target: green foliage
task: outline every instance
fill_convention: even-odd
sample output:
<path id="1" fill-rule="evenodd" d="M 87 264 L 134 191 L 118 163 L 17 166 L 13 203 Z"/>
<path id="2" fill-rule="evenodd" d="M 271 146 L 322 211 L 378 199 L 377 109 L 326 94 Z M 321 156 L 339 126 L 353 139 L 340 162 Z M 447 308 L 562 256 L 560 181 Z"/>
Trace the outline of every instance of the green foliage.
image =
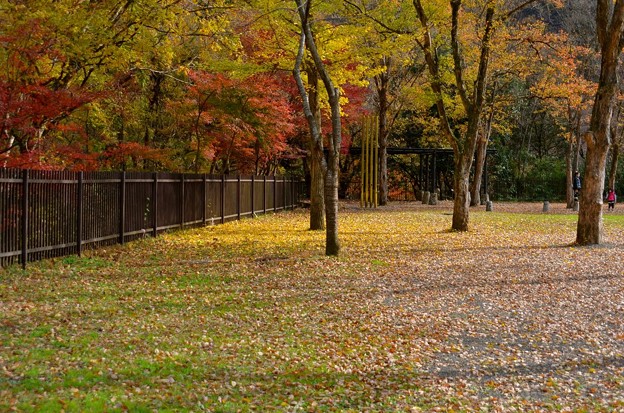
<path id="1" fill-rule="evenodd" d="M 502 150 L 492 156 L 491 160 L 490 175 L 491 194 L 494 200 L 560 201 L 566 198 L 566 175 L 565 162 L 559 158 L 546 157 L 541 159 L 532 157 L 526 153 L 524 157 Z"/>

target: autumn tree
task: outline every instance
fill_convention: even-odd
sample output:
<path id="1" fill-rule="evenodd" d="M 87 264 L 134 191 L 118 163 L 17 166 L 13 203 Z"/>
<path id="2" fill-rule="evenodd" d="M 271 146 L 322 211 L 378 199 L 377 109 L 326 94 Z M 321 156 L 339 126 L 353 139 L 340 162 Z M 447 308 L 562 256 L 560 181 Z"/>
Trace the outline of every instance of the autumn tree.
<path id="1" fill-rule="evenodd" d="M 423 51 L 429 72 L 431 89 L 436 97 L 435 101 L 440 121 L 441 132 L 453 149 L 454 155 L 454 206 L 452 224 L 452 230 L 467 231 L 469 222 L 469 179 L 484 105 L 492 37 L 494 33 L 497 10 L 494 3 L 485 4 L 478 56 L 475 62 L 478 66 L 476 75 L 471 83 L 474 87 L 469 92 L 466 78 L 467 74 L 463 49 L 460 45 L 460 26 L 464 11 L 461 0 L 450 0 L 450 16 L 451 22 L 450 39 L 456 90 L 460 97 L 466 116 L 466 124 L 462 131 L 458 131 L 453 127 L 448 105 L 444 97 L 444 86 L 441 82 L 443 67 L 439 50 L 433 42 L 436 35 L 435 22 L 430 19 L 431 9 L 425 9 L 421 1 L 415 0 L 414 4 L 421 26 L 422 31 L 417 41 Z"/>
<path id="2" fill-rule="evenodd" d="M 55 88 L 49 86 L 58 80 L 57 69 L 67 57 L 53 39 L 51 31 L 37 21 L 31 21 L 30 24 L 13 27 L 13 32 L 0 36 L 0 45 L 3 51 L 2 56 L 4 70 L 0 72 L 0 152 L 3 167 L 42 168 L 62 165 L 63 160 L 56 158 L 51 136 L 55 134 L 71 133 L 77 129 L 76 125 L 66 120 L 72 113 L 95 98 L 96 94 L 71 86 Z"/>
<path id="3" fill-rule="evenodd" d="M 188 155 L 188 169 L 228 174 L 234 171 L 259 174 L 274 174 L 277 165 L 276 161 L 287 148 L 287 139 L 293 128 L 293 111 L 286 93 L 280 89 L 280 78 L 267 74 L 261 73 L 242 79 L 231 78 L 222 73 L 212 73 L 201 71 L 190 71 L 187 98 L 182 101 L 185 108 L 181 108 L 176 111 L 184 116 L 178 125 L 191 132 L 186 151 Z"/>
<path id="4" fill-rule="evenodd" d="M 591 103 L 590 96 L 594 89 L 594 84 L 583 76 L 579 66 L 582 59 L 578 58 L 590 52 L 579 46 L 575 47 L 570 45 L 566 35 L 564 38 L 547 43 L 547 48 L 544 52 L 546 59 L 540 64 L 535 66 L 540 67 L 537 79 L 531 87 L 531 95 L 542 100 L 545 104 L 560 128 L 567 142 L 566 159 L 566 201 L 569 208 L 573 207 L 574 197 L 572 186 L 573 172 L 579 169 L 580 155 L 581 128 L 585 121 L 585 114 Z"/>
<path id="5" fill-rule="evenodd" d="M 607 176 L 607 189 L 615 189 L 616 187 L 617 174 L 621 151 L 623 145 L 624 135 L 624 124 L 624 102 L 622 102 L 621 90 L 618 95 L 618 99 L 611 126 L 611 135 L 612 141 L 610 153 L 610 164 Z"/>
<path id="6" fill-rule="evenodd" d="M 300 43 L 293 71 L 303 102 L 304 112 L 310 128 L 312 139 L 318 141 L 322 139 L 319 125 L 309 103 L 309 97 L 301 76 L 301 67 L 306 50 L 310 53 L 318 74 L 322 81 L 326 92 L 331 110 L 331 123 L 332 133 L 328 143 L 328 160 L 323 165 L 325 177 L 325 189 L 324 194 L 326 221 L 326 255 L 339 255 L 340 245 L 338 237 L 338 206 L 339 160 L 342 136 L 341 123 L 340 91 L 335 85 L 324 63 L 315 41 L 312 27 L 310 10 L 312 5 L 312 0 L 305 1 L 295 0 L 301 26 Z"/>
<path id="7" fill-rule="evenodd" d="M 604 187 L 606 160 L 611 141 L 610 129 L 614 104 L 618 87 L 617 74 L 618 63 L 624 41 L 623 37 L 624 29 L 624 0 L 597 0 L 597 10 L 596 17 L 597 35 L 601 58 L 600 75 L 591 116 L 590 127 L 584 137 L 587 148 L 586 165 L 584 173 L 583 189 L 581 191 L 576 243 L 581 245 L 601 244 L 603 232 L 602 207 L 602 195 Z"/>

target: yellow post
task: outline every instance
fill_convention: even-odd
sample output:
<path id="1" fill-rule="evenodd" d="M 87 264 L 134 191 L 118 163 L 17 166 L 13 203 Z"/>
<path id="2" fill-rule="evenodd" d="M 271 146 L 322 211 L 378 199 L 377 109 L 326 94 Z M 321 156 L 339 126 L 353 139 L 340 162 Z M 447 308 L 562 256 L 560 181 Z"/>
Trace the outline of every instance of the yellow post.
<path id="1" fill-rule="evenodd" d="M 379 126 L 377 117 L 371 116 L 364 118 L 362 129 L 361 157 L 360 161 L 361 165 L 361 186 L 360 207 L 378 207 L 378 170 L 379 166 L 378 151 L 378 138 L 379 134 L 378 130 Z"/>
<path id="2" fill-rule="evenodd" d="M 379 118 L 372 116 L 367 116 L 362 123 L 362 150 L 360 154 L 360 208 L 376 208 L 379 204 L 378 198 L 379 196 L 379 165 Z"/>
<path id="3" fill-rule="evenodd" d="M 360 207 L 364 209 L 365 203 L 365 188 L 364 184 L 365 180 L 365 174 L 366 174 L 364 166 L 365 164 L 365 149 L 364 151 L 365 143 L 366 129 L 366 125 L 364 122 L 362 126 L 361 137 L 361 160 L 360 158 L 361 177 L 360 190 L 361 188 Z"/>
<path id="4" fill-rule="evenodd" d="M 379 126 L 378 117 L 375 117 L 373 124 L 373 140 L 372 138 L 373 151 L 373 204 L 376 209 L 378 205 L 378 173 L 379 167 L 378 146 L 379 130 Z"/>
<path id="5" fill-rule="evenodd" d="M 365 121 L 367 125 L 367 157 L 366 172 L 367 176 L 366 181 L 366 188 L 367 188 L 366 192 L 367 196 L 366 201 L 366 207 L 369 208 L 371 201 L 371 174 L 370 176 L 372 158 L 371 153 L 371 144 L 372 146 L 371 137 L 371 126 L 370 119 L 368 116 Z"/>

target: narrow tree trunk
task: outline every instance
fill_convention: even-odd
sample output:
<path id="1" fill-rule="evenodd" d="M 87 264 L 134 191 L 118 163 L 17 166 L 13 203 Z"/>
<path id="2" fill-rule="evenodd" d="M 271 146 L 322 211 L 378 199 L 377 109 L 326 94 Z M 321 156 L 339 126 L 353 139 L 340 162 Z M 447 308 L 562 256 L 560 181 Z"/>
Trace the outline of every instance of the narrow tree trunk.
<path id="1" fill-rule="evenodd" d="M 456 156 L 454 172 L 454 190 L 455 196 L 452 223 L 452 230 L 457 231 L 468 231 L 469 225 L 469 209 L 470 205 L 469 186 L 469 173 L 471 165 L 471 160 L 467 160 L 465 155 L 460 156 Z"/>
<path id="2" fill-rule="evenodd" d="M 310 194 L 310 230 L 321 230 L 325 229 L 325 200 L 324 202 L 325 181 L 324 177 L 326 168 L 323 150 L 322 141 L 311 141 L 310 162 L 311 177 Z"/>
<path id="3" fill-rule="evenodd" d="M 608 189 L 615 189 L 617 170 L 619 159 L 619 143 L 615 139 L 613 145 L 612 143 L 611 162 L 608 178 Z"/>
<path id="4" fill-rule="evenodd" d="M 320 130 L 311 110 L 307 93 L 304 88 L 300 74 L 300 68 L 303 57 L 305 44 L 313 60 L 317 72 L 323 83 L 328 96 L 331 113 L 332 136 L 329 140 L 329 159 L 327 166 L 325 185 L 326 233 L 326 255 L 338 256 L 340 249 L 338 238 L 338 193 L 340 168 L 339 157 L 342 138 L 341 131 L 341 118 L 340 95 L 338 88 L 334 87 L 333 82 L 324 64 L 319 51 L 314 40 L 310 24 L 308 20 L 311 7 L 311 1 L 307 1 L 304 5 L 302 0 L 295 0 L 302 27 L 299 49 L 296 61 L 294 72 L 300 93 L 303 99 L 304 111 L 314 137 L 319 141 L 321 137 Z"/>
<path id="5" fill-rule="evenodd" d="M 573 208 L 574 204 L 573 177 L 574 172 L 573 167 L 574 147 L 573 134 L 571 133 L 566 151 L 566 208 Z"/>
<path id="6" fill-rule="evenodd" d="M 579 121 L 577 125 L 576 132 L 575 156 L 574 161 L 574 171 L 580 171 L 581 157 L 582 137 L 580 121 Z M 580 118 L 580 114 L 579 112 L 579 116 Z"/>
<path id="7" fill-rule="evenodd" d="M 338 158 L 332 154 L 330 154 L 325 180 L 326 234 L 326 255 L 331 256 L 337 256 L 340 250 L 340 246 L 338 234 L 338 203 L 339 169 Z"/>
<path id="8" fill-rule="evenodd" d="M 338 256 L 340 251 L 340 246 L 338 234 L 338 212 L 339 198 L 338 193 L 340 173 L 339 157 L 342 139 L 341 130 L 341 111 L 339 90 L 333 87 L 333 84 L 326 71 L 320 71 L 322 77 L 329 97 L 329 102 L 331 110 L 332 130 L 332 135 L 329 141 L 329 155 L 327 165 L 327 171 L 325 187 L 326 219 L 326 255 L 331 256 Z M 316 55 L 319 61 L 320 56 Z M 317 63 L 318 68 L 321 63 Z"/>
<path id="9" fill-rule="evenodd" d="M 483 130 L 483 134 L 478 139 L 476 151 L 476 159 L 474 179 L 471 185 L 470 191 L 471 195 L 470 206 L 478 206 L 481 202 L 480 194 L 482 181 L 487 154 L 487 149 L 491 134 L 494 115 L 494 104 L 497 88 L 497 82 L 494 82 L 489 100 L 490 112 L 485 123 Z"/>
<path id="10" fill-rule="evenodd" d="M 483 136 L 479 138 L 477 145 L 475 165 L 475 172 L 473 180 L 470 186 L 470 206 L 476 206 L 480 205 L 481 200 L 480 195 L 482 179 L 486 156 L 487 146 L 487 138 Z"/>
<path id="11" fill-rule="evenodd" d="M 323 142 L 322 137 L 310 140 L 310 154 L 309 158 L 310 162 L 311 181 L 310 192 L 310 230 L 321 230 L 325 229 L 325 218 L 324 183 L 326 165 L 325 164 Z M 307 64 L 308 86 L 308 90 L 310 109 L 313 115 L 320 134 L 321 128 L 321 122 L 318 87 L 319 85 L 318 74 L 312 61 Z"/>
<path id="12" fill-rule="evenodd" d="M 379 205 L 386 205 L 388 201 L 388 171 L 387 164 L 388 158 L 387 154 L 388 140 L 388 131 L 387 122 L 389 105 L 388 101 L 389 65 L 389 58 L 386 62 L 387 67 L 385 72 L 379 75 L 376 79 L 379 102 L 379 163 L 380 167 L 379 184 Z"/>

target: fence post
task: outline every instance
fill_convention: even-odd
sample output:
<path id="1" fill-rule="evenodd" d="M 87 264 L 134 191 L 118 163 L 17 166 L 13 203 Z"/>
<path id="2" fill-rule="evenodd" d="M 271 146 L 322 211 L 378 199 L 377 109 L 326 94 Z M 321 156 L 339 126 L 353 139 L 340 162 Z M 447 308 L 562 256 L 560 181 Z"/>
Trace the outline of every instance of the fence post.
<path id="1" fill-rule="evenodd" d="M 181 176 L 181 203 L 180 201 L 181 209 L 181 220 L 180 227 L 182 228 L 184 227 L 185 217 L 185 176 L 183 173 Z"/>
<path id="2" fill-rule="evenodd" d="M 22 203 L 22 226 L 21 253 L 22 269 L 25 269 L 27 261 L 28 255 L 27 249 L 28 247 L 28 224 L 29 226 L 28 218 L 29 198 L 28 200 L 29 188 L 29 174 L 28 170 L 23 170 L 22 175 L 22 186 L 23 190 Z"/>
<path id="3" fill-rule="evenodd" d="M 287 195 L 286 186 L 287 180 L 285 174 L 282 178 L 283 199 L 283 210 L 286 211 L 287 199 Z"/>
<path id="4" fill-rule="evenodd" d="M 239 173 L 237 176 L 237 219 L 241 221 L 241 205 L 242 201 L 241 186 L 241 176 Z"/>
<path id="5" fill-rule="evenodd" d="M 224 173 L 221 178 L 221 224 L 225 223 L 225 204 L 226 206 L 225 199 L 225 192 L 226 178 Z"/>
<path id="6" fill-rule="evenodd" d="M 125 183 L 126 179 L 126 171 L 122 171 L 120 178 L 120 211 L 119 234 L 119 243 L 123 245 L 125 238 L 125 217 L 126 213 L 125 209 L 126 187 Z"/>
<path id="7" fill-rule="evenodd" d="M 255 174 L 252 174 L 251 179 L 251 217 L 254 218 L 255 216 Z"/>
<path id="8" fill-rule="evenodd" d="M 207 216 L 206 212 L 207 206 L 207 177 L 205 173 L 204 172 L 202 181 L 203 183 L 203 189 L 202 194 L 203 192 L 202 211 L 202 225 L 206 227 L 207 220 Z"/>
<path id="9" fill-rule="evenodd" d="M 267 201 L 266 197 L 267 187 L 267 177 L 265 174 L 263 177 L 263 212 L 266 216 L 267 210 Z"/>
<path id="10" fill-rule="evenodd" d="M 276 212 L 277 212 L 277 175 L 274 175 L 273 184 L 273 198 L 274 206 L 273 211 Z"/>
<path id="11" fill-rule="evenodd" d="M 76 231 L 76 244 L 77 254 L 80 258 L 82 249 L 82 227 L 83 221 L 82 217 L 83 203 L 83 171 L 78 172 L 77 191 L 77 206 L 76 219 L 77 217 L 76 226 L 77 230 Z"/>
<path id="12" fill-rule="evenodd" d="M 152 211 L 153 237 L 156 237 L 158 232 L 158 204 L 157 200 L 158 194 L 158 173 L 154 172 L 153 174 L 152 197 Z"/>

